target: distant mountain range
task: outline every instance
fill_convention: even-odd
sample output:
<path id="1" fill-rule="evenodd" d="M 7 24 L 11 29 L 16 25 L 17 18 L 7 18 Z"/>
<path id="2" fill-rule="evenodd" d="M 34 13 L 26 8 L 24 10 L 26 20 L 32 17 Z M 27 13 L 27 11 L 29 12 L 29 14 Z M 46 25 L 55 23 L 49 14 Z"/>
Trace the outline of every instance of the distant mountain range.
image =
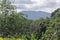
<path id="1" fill-rule="evenodd" d="M 51 13 L 40 11 L 22 11 L 22 13 L 28 15 L 28 17 L 26 18 L 31 19 L 36 20 L 36 19 L 49 17 L 51 16 Z"/>

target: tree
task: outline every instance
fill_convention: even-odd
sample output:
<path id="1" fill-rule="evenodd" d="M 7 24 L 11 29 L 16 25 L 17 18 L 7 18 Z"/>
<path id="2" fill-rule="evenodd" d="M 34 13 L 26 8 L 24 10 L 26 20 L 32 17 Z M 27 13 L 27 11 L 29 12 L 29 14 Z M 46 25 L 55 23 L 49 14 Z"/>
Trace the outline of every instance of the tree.
<path id="1" fill-rule="evenodd" d="M 2 0 L 2 2 L 0 4 L 1 8 L 0 6 L 0 15 L 1 13 L 0 19 L 0 23 L 1 21 L 0 26 L 1 24 L 0 28 L 0 32 L 1 36 L 5 37 L 12 36 L 17 35 L 15 34 L 20 34 L 20 31 L 22 27 L 23 27 L 25 22 L 27 19 L 23 17 L 23 14 L 17 12 L 15 6 L 12 5 L 10 1 L 11 0 Z"/>
<path id="2" fill-rule="evenodd" d="M 59 18 L 60 16 L 60 8 L 58 8 L 58 9 L 54 11 L 51 15 L 52 18 Z"/>
<path id="3" fill-rule="evenodd" d="M 60 18 L 59 20 L 60 16 L 59 17 L 60 13 L 60 9 L 55 10 L 51 15 L 51 18 L 48 20 L 51 20 L 46 22 L 49 22 L 47 28 L 47 29 L 45 33 L 44 35 L 43 33 L 41 40 L 59 40 L 60 38 L 60 34 L 59 36 L 60 32 L 59 29 L 60 31 Z"/>

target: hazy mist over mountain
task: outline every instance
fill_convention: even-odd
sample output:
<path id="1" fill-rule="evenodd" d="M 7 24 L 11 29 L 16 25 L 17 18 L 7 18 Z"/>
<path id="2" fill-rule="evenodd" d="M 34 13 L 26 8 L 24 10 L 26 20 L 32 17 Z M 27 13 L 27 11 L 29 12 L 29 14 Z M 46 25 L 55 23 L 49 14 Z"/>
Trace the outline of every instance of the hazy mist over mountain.
<path id="1" fill-rule="evenodd" d="M 36 20 L 36 19 L 49 17 L 51 16 L 51 13 L 40 11 L 22 11 L 22 13 L 28 15 L 28 17 L 26 18 L 31 19 Z"/>

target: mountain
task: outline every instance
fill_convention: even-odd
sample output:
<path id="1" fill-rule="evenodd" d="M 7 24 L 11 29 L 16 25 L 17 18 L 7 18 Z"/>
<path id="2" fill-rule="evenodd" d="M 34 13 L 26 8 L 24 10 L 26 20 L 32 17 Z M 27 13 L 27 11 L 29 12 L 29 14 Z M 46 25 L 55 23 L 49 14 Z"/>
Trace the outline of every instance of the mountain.
<path id="1" fill-rule="evenodd" d="M 28 15 L 28 17 L 26 18 L 34 20 L 41 18 L 44 18 L 52 16 L 51 15 L 51 13 L 40 11 L 22 11 L 22 13 Z"/>

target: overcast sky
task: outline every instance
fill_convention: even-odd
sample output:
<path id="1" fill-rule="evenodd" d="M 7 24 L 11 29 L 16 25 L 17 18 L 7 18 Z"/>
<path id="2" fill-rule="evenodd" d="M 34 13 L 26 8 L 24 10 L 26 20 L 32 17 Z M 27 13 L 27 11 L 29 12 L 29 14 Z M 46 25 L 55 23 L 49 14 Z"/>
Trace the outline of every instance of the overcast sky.
<path id="1" fill-rule="evenodd" d="M 27 11 L 31 11 L 29 10 L 35 11 L 39 11 L 50 12 L 50 13 L 54 11 L 55 9 L 60 8 L 60 0 L 15 0 L 15 5 L 17 6 L 17 10 L 20 11 L 25 11 L 23 10 Z"/>

